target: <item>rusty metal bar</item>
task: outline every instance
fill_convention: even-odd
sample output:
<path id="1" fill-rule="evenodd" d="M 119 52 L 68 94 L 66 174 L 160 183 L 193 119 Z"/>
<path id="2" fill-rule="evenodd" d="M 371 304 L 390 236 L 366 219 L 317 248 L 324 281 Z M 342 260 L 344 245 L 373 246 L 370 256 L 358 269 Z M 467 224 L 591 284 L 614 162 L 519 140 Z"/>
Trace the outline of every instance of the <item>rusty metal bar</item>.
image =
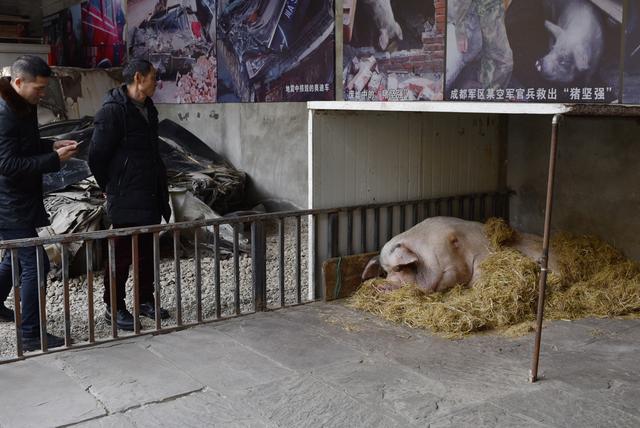
<path id="1" fill-rule="evenodd" d="M 93 260 L 93 241 L 85 241 L 86 267 L 86 278 L 87 288 L 88 310 L 88 325 L 89 343 L 95 343 L 95 324 L 94 301 L 94 283 Z"/>
<path id="2" fill-rule="evenodd" d="M 176 321 L 178 326 L 181 326 L 183 323 L 182 308 L 182 298 L 181 275 L 180 252 L 180 230 L 175 230 L 173 234 L 174 263 L 175 284 L 176 290 Z"/>
<path id="3" fill-rule="evenodd" d="M 296 238 L 296 261 L 295 259 L 296 267 L 296 288 L 297 298 L 296 300 L 299 305 L 302 301 L 301 291 L 302 289 L 302 281 L 301 258 L 301 217 L 297 215 L 296 220 L 295 234 Z"/>
<path id="4" fill-rule="evenodd" d="M 62 255 L 61 259 L 62 265 L 63 297 L 64 324 L 65 338 L 65 346 L 70 347 L 72 343 L 71 332 L 70 298 L 69 297 L 69 268 L 68 249 L 66 244 L 62 244 Z"/>
<path id="5" fill-rule="evenodd" d="M 140 323 L 136 321 L 140 318 L 140 286 L 139 281 L 140 265 L 139 242 L 139 234 L 134 234 L 131 238 L 132 267 L 133 283 L 133 307 L 134 329 L 134 334 L 140 334 Z"/>
<path id="6" fill-rule="evenodd" d="M 110 238 L 108 241 L 108 255 L 109 277 L 110 300 L 111 328 L 112 338 L 118 338 L 117 323 L 117 310 L 116 283 L 116 270 L 115 247 L 115 238 Z"/>
<path id="7" fill-rule="evenodd" d="M 412 227 L 418 224 L 418 204 L 412 204 Z"/>
<path id="8" fill-rule="evenodd" d="M 394 208 L 392 205 L 391 207 L 387 207 L 386 229 L 386 240 L 389 241 L 393 236 L 393 228 L 394 212 Z"/>
<path id="9" fill-rule="evenodd" d="M 238 225 L 234 223 L 233 228 L 233 247 L 234 269 L 235 291 L 234 296 L 235 314 L 238 315 L 241 313 L 241 306 L 240 297 L 241 299 L 240 288 L 241 284 L 240 280 L 239 257 L 239 236 Z"/>
<path id="10" fill-rule="evenodd" d="M 155 325 L 156 331 L 161 330 L 161 296 L 160 273 L 160 253 L 159 236 L 159 232 L 153 232 L 153 253 L 154 275 L 154 289 L 155 293 L 154 297 L 155 303 Z M 139 321 L 135 318 L 134 322 L 136 323 Z"/>
<path id="11" fill-rule="evenodd" d="M 20 284 L 20 274 L 18 249 L 11 249 L 12 278 L 13 280 L 14 304 L 14 318 L 16 329 L 16 341 L 17 357 L 21 358 L 24 354 L 23 352 L 22 339 L 23 335 L 22 326 Z"/>
<path id="12" fill-rule="evenodd" d="M 195 280 L 196 306 L 196 318 L 198 322 L 202 322 L 203 317 L 202 314 L 202 286 L 201 263 L 201 258 L 199 236 L 199 229 L 194 229 L 194 258 Z"/>
<path id="13" fill-rule="evenodd" d="M 353 252 L 353 211 L 348 211 L 347 214 L 347 240 L 346 247 L 347 255 L 351 255 Z"/>
<path id="14" fill-rule="evenodd" d="M 542 253 L 541 258 L 541 273 L 539 283 L 539 294 L 537 312 L 536 329 L 536 333 L 530 378 L 530 382 L 536 382 L 538 377 L 539 356 L 540 352 L 542 327 L 544 315 L 544 307 L 547 275 L 550 238 L 551 217 L 553 205 L 553 201 L 554 183 L 556 164 L 558 140 L 558 128 L 561 115 L 555 115 L 552 120 L 552 132 L 550 146 L 547 189 Z"/>
<path id="15" fill-rule="evenodd" d="M 36 249 L 37 271 L 38 292 L 39 300 L 39 320 L 40 330 L 41 346 L 42 352 L 47 352 L 48 348 L 46 308 L 46 275 L 44 271 L 44 257 L 46 257 L 42 246 L 37 246 Z"/>
<path id="16" fill-rule="evenodd" d="M 279 279 L 280 301 L 280 306 L 283 307 L 285 306 L 285 246 L 285 220 L 280 218 L 278 225 L 279 239 L 278 243 L 279 245 L 278 249 L 279 253 Z"/>
<path id="17" fill-rule="evenodd" d="M 367 251 L 367 212 L 366 208 L 361 208 L 360 211 L 360 218 L 361 240 L 361 252 L 366 253 Z"/>
<path id="18" fill-rule="evenodd" d="M 380 248 L 380 208 L 375 208 L 374 211 L 374 227 L 373 231 L 374 237 L 373 236 L 374 242 L 374 248 L 377 252 Z"/>
<path id="19" fill-rule="evenodd" d="M 267 308 L 267 295 L 266 272 L 266 239 L 263 226 L 261 222 L 254 222 L 251 224 L 252 250 L 251 258 L 252 260 L 252 271 L 254 295 L 255 307 L 255 311 L 265 311 Z"/>
<path id="20" fill-rule="evenodd" d="M 221 316 L 221 298 L 220 294 L 221 290 L 220 283 L 220 237 L 219 225 L 214 225 L 214 277 L 215 299 L 215 318 L 220 320 Z"/>

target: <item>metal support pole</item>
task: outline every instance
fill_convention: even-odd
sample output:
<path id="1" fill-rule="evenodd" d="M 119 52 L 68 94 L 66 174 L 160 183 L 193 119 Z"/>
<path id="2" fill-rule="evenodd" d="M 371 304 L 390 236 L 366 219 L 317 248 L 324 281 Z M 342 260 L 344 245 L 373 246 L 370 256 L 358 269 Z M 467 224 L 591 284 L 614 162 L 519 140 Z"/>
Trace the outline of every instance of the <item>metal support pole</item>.
<path id="1" fill-rule="evenodd" d="M 548 259 L 550 240 L 550 229 L 553 200 L 554 179 L 555 173 L 557 152 L 558 136 L 558 126 L 562 115 L 556 114 L 552 120 L 552 133 L 551 137 L 548 176 L 543 242 L 541 261 L 541 272 L 539 284 L 539 293 L 537 313 L 536 334 L 532 365 L 529 379 L 532 383 L 537 381 L 538 373 L 538 368 L 541 340 L 542 326 L 544 314 L 544 307 L 548 265 Z"/>
<path id="2" fill-rule="evenodd" d="M 255 311 L 267 311 L 267 289 L 266 266 L 266 236 L 264 232 L 264 228 L 262 223 L 258 221 L 251 224 L 252 250 L 251 258 L 252 262 L 253 281 L 255 305 Z M 281 286 L 284 287 L 284 281 Z"/>

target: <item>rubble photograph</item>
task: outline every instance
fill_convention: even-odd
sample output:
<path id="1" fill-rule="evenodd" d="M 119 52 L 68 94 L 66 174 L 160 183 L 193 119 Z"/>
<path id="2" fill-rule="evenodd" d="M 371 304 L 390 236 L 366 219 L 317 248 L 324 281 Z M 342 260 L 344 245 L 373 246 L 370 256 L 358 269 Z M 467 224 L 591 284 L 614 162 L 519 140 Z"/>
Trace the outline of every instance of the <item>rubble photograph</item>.
<path id="1" fill-rule="evenodd" d="M 343 56 L 343 79 L 345 100 L 366 101 L 388 101 L 439 100 L 443 99 L 445 0 L 345 0 L 343 28 L 344 39 Z"/>
<path id="2" fill-rule="evenodd" d="M 218 0 L 217 42 L 218 62 L 218 102 L 290 102 L 335 99 L 335 21 L 333 0 Z"/>
<path id="3" fill-rule="evenodd" d="M 449 0 L 447 12 L 447 44 L 446 99 L 453 101 L 490 101 L 602 103 L 619 102 L 620 90 L 619 80 L 621 62 L 622 0 Z"/>
<path id="4" fill-rule="evenodd" d="M 217 98 L 217 70 L 215 25 L 216 21 L 216 0 L 130 0 L 127 5 L 128 43 L 128 53 L 131 58 L 142 58 L 150 61 L 158 71 L 158 87 L 153 98 L 156 103 L 215 103 Z"/>

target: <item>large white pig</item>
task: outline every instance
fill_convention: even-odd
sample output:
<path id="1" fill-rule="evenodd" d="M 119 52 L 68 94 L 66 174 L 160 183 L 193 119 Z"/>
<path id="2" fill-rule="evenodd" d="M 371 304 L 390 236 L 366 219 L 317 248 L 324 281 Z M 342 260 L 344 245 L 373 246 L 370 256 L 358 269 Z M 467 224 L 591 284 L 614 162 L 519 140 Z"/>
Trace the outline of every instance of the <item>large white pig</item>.
<path id="1" fill-rule="evenodd" d="M 482 223 L 449 217 L 434 217 L 425 220 L 406 231 L 394 237 L 384 245 L 379 255 L 369 262 L 362 275 L 363 280 L 386 275 L 387 289 L 398 288 L 405 284 L 416 284 L 426 293 L 447 290 L 459 284 L 472 286 L 479 277 L 480 273 L 479 265 L 485 260 L 490 253 L 489 241 L 484 231 L 484 227 Z M 508 245 L 520 251 L 525 255 L 534 259 L 540 256 L 542 247 L 541 238 L 534 235 L 518 233 L 516 239 Z M 552 270 L 555 266 L 553 257 L 549 263 Z"/>
<path id="2" fill-rule="evenodd" d="M 378 39 L 379 45 L 382 50 L 386 50 L 390 41 L 396 38 L 403 41 L 403 33 L 401 27 L 395 19 L 393 11 L 389 0 L 362 0 L 364 4 L 368 5 L 372 11 L 374 23 L 379 31 L 379 35 Z"/>
<path id="3" fill-rule="evenodd" d="M 553 12 L 557 17 L 556 23 L 545 21 L 545 26 L 552 35 L 553 39 L 553 44 L 549 52 L 542 58 L 536 62 L 536 68 L 546 80 L 557 82 L 568 83 L 576 81 L 583 83 L 589 83 L 597 70 L 603 50 L 603 32 L 600 14 L 589 0 L 548 0 Z"/>

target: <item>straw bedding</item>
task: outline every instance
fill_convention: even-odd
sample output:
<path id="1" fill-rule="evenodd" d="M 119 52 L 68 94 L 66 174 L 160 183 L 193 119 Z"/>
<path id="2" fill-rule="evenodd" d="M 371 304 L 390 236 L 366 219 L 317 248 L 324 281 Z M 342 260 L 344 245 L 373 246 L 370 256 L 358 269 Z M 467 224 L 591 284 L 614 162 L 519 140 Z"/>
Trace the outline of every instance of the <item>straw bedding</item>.
<path id="1" fill-rule="evenodd" d="M 485 232 L 490 243 L 491 253 L 481 264 L 482 277 L 470 288 L 459 286 L 445 292 L 426 295 L 416 285 L 410 284 L 391 292 L 382 292 L 378 289 L 385 279 L 377 278 L 364 282 L 348 303 L 352 307 L 370 312 L 388 320 L 417 328 L 424 328 L 446 337 L 457 338 L 476 332 L 494 329 L 511 336 L 524 334 L 533 330 L 537 304 L 540 269 L 537 263 L 507 245 L 518 236 L 502 219 L 490 219 L 485 225 Z M 640 264 L 626 259 L 621 252 L 594 236 L 577 236 L 562 233 L 552 240 L 552 251 L 557 259 L 559 271 L 548 274 L 545 319 L 575 319 L 589 316 L 610 317 L 625 315 L 640 317 Z"/>

